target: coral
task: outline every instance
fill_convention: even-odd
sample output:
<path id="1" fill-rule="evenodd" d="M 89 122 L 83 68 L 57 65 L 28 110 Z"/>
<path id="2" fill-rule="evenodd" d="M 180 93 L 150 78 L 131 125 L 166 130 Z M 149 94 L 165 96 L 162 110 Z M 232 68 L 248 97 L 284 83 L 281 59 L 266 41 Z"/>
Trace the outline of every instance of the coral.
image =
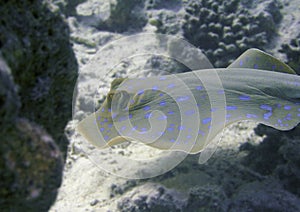
<path id="1" fill-rule="evenodd" d="M 150 20 L 149 18 L 149 23 L 157 28 L 156 32 L 158 33 L 167 34 L 177 34 L 180 30 L 180 25 L 178 24 L 179 20 L 178 17 L 175 12 L 171 11 L 162 10 L 152 14 L 152 16 Z"/>
<path id="2" fill-rule="evenodd" d="M 287 56 L 287 62 L 299 75 L 300 73 L 300 34 L 295 38 L 291 39 L 290 43 L 288 44 L 282 44 L 282 48 L 279 51 L 286 54 Z"/>
<path id="3" fill-rule="evenodd" d="M 228 210 L 231 211 L 286 211 L 288 207 L 288 211 L 299 211 L 300 209 L 299 200 L 296 196 L 292 194 L 287 191 L 281 189 L 276 182 L 272 181 L 266 181 L 262 182 L 251 182 L 246 184 L 239 188 L 239 190 L 232 199 L 231 203 L 229 205 Z"/>
<path id="4" fill-rule="evenodd" d="M 192 188 L 189 194 L 189 197 L 184 211 L 226 211 L 227 205 L 226 201 L 227 197 L 226 197 L 225 193 L 221 187 L 214 185 L 207 185 L 205 186 Z"/>
<path id="5" fill-rule="evenodd" d="M 226 66 L 235 58 L 248 48 L 255 47 L 263 49 L 264 45 L 268 43 L 276 31 L 276 24 L 281 20 L 280 3 L 276 0 L 268 0 L 263 3 L 255 5 L 255 1 L 227 0 L 220 0 L 216 1 L 210 0 L 203 0 L 199 1 L 188 1 L 185 5 L 185 9 L 186 13 L 185 18 L 185 22 L 183 25 L 184 36 L 193 44 L 201 48 L 213 64 L 217 67 L 222 67 Z M 249 6 L 252 10 L 248 10 Z"/>
<path id="6" fill-rule="evenodd" d="M 77 76 L 77 63 L 69 39 L 68 27 L 61 13 L 50 11 L 51 4 L 37 0 L 29 1 L 1 1 L 0 6 L 0 50 L 2 54 L 0 58 L 0 106 L 1 122 L 0 136 L 1 140 L 0 147 L 0 211 L 47 211 L 56 199 L 57 190 L 62 181 L 63 157 L 67 150 L 68 142 L 64 134 L 64 129 L 69 119 L 71 119 L 73 91 Z"/>
<path id="7" fill-rule="evenodd" d="M 145 1 L 146 9 L 150 10 L 148 9 L 172 9 L 176 8 L 181 5 L 181 1 L 179 0 L 147 0 Z"/>
<path id="8" fill-rule="evenodd" d="M 41 127 L 23 118 L 18 117 L 23 114 L 19 113 L 21 104 L 20 99 L 17 94 L 17 87 L 14 83 L 14 80 L 9 69 L 4 59 L 0 56 L 0 106 L 1 122 L 0 137 L 1 137 L 0 150 L 0 210 L 4 211 L 39 210 L 47 210 L 56 198 L 57 189 L 60 185 L 62 173 L 63 165 L 62 155 L 51 136 Z"/>
<path id="9" fill-rule="evenodd" d="M 55 13 L 51 12 L 49 4 L 44 3 L 40 1 L 9 1 L 0 3 L 1 22 L 0 27 L 0 49 L 6 62 L 10 68 L 15 82 L 19 87 L 18 92 L 22 105 L 20 109 L 20 114 L 30 120 L 43 126 L 51 135 L 61 148 L 62 152 L 66 152 L 68 142 L 64 135 L 64 129 L 69 119 L 71 120 L 73 91 L 77 77 L 77 62 L 70 43 L 68 26 L 59 11 Z"/>
<path id="10" fill-rule="evenodd" d="M 110 8 L 110 15 L 108 19 L 100 22 L 98 26 L 99 30 L 106 30 L 116 32 L 122 32 L 130 30 L 138 30 L 142 28 L 147 22 L 146 17 L 143 10 L 144 6 L 144 1 L 142 0 L 116 0 L 116 2 L 115 3 L 111 3 Z"/>
<path id="11" fill-rule="evenodd" d="M 255 130 L 257 134 L 261 135 L 265 135 L 266 137 L 261 144 L 247 148 L 249 152 L 247 156 L 243 160 L 243 164 L 256 172 L 258 172 L 263 175 L 275 176 L 279 181 L 284 189 L 300 197 L 300 191 L 298 186 L 300 182 L 299 174 L 300 172 L 300 158 L 298 152 L 300 149 L 300 128 L 299 126 L 290 131 L 282 132 L 264 125 L 259 125 Z"/>

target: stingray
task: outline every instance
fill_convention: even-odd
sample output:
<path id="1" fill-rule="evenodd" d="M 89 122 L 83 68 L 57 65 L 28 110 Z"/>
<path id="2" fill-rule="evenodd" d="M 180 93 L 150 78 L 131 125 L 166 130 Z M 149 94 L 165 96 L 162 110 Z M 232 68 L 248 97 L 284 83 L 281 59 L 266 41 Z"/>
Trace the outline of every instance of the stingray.
<path id="1" fill-rule="evenodd" d="M 300 121 L 300 77 L 287 65 L 270 55 L 258 49 L 249 49 L 226 68 L 206 69 L 176 74 L 143 78 L 122 78 L 116 79 L 111 83 L 111 88 L 99 110 L 89 115 L 78 124 L 77 130 L 85 139 L 98 148 L 105 148 L 125 142 L 139 142 L 152 147 L 164 150 L 183 151 L 192 154 L 203 152 L 217 139 L 226 126 L 242 120 L 252 120 L 270 126 L 279 130 L 289 130 L 295 127 Z"/>

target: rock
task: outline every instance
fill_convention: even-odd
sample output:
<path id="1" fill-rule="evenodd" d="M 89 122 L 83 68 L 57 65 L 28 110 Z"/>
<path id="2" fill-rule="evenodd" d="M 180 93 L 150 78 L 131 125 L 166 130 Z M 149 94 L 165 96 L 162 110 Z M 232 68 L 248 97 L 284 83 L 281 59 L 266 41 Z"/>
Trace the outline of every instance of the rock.
<path id="1" fill-rule="evenodd" d="M 286 54 L 287 58 L 287 62 L 299 75 L 300 73 L 300 35 L 299 33 L 296 37 L 291 39 L 289 43 L 286 43 L 282 44 L 281 48 L 279 51 Z"/>
<path id="2" fill-rule="evenodd" d="M 67 123 L 71 119 L 73 91 L 77 76 L 77 63 L 69 39 L 69 31 L 63 16 L 51 2 L 34 1 L 8 1 L 0 3 L 0 24 L 0 50 L 2 54 L 0 58 L 0 107 L 1 121 L 0 136 L 1 140 L 0 147 L 0 175 L 1 179 L 0 186 L 0 207 L 2 211 L 48 211 L 56 198 L 57 190 L 61 184 L 64 159 L 67 149 L 68 142 L 64 134 L 64 129 Z"/>
<path id="3" fill-rule="evenodd" d="M 227 211 L 227 198 L 224 191 L 220 186 L 212 185 L 207 185 L 205 186 L 192 188 L 189 194 L 189 195 L 186 207 L 185 206 L 184 211 Z"/>
<path id="4" fill-rule="evenodd" d="M 147 0 L 145 1 L 146 9 L 150 10 L 148 9 L 173 9 L 181 6 L 181 1 L 179 0 Z"/>
<path id="5" fill-rule="evenodd" d="M 267 175 L 274 176 L 279 180 L 283 187 L 283 188 L 299 197 L 300 195 L 300 191 L 297 185 L 300 183 L 300 164 L 300 158 L 297 153 L 300 148 L 300 128 L 299 126 L 289 131 L 282 132 L 277 130 L 261 124 L 256 129 L 257 134 L 266 136 L 262 143 L 256 146 L 251 147 L 248 154 L 244 159 L 242 163 L 246 166 L 259 173 L 263 175 Z"/>
<path id="6" fill-rule="evenodd" d="M 72 105 L 73 91 L 77 77 L 77 63 L 69 39 L 69 32 L 68 27 L 63 17 L 59 11 L 53 13 L 49 8 L 51 7 L 50 3 L 34 0 L 32 1 L 8 1 L 5 3 L 1 3 L 0 10 L 1 15 L 0 22 L 0 29 L 1 33 L 0 40 L 0 49 L 7 63 L 10 68 L 15 82 L 18 86 L 18 91 L 22 104 L 20 110 L 20 114 L 24 117 L 44 127 L 57 143 L 65 155 L 68 142 L 64 134 L 64 129 L 67 123 L 71 118 L 72 114 Z"/>
<path id="7" fill-rule="evenodd" d="M 92 206 L 94 206 L 99 203 L 99 200 L 95 199 L 91 201 L 90 204 Z"/>
<path id="8" fill-rule="evenodd" d="M 172 211 L 176 212 L 182 211 L 183 205 L 185 200 L 181 193 L 171 190 L 170 190 L 158 184 L 148 183 L 141 186 L 136 187 L 129 192 L 122 196 L 121 200 L 118 201 L 118 209 L 122 212 L 128 211 L 135 212 L 147 212 L 154 211 L 167 212 Z"/>
<path id="9" fill-rule="evenodd" d="M 121 195 L 123 194 L 137 185 L 137 182 L 134 180 L 129 180 L 124 183 L 125 184 L 120 185 L 112 184 L 110 187 L 110 196 L 111 198 L 116 196 Z"/>
<path id="10" fill-rule="evenodd" d="M 101 30 L 106 30 L 114 32 L 122 32 L 130 30 L 141 30 L 143 26 L 145 26 L 147 22 L 146 16 L 144 12 L 144 1 L 142 0 L 115 0 L 115 2 L 111 3 L 110 6 L 110 14 L 107 20 L 100 21 L 97 28 Z"/>
<path id="11" fill-rule="evenodd" d="M 0 136 L 2 138 L 0 146 L 1 157 L 0 168 L 0 174 L 1 178 L 0 187 L 0 198 L 1 210 L 6 211 L 47 211 L 56 199 L 57 190 L 61 184 L 63 164 L 62 154 L 52 138 L 46 131 L 39 126 L 23 118 L 17 118 L 5 132 L 1 131 Z"/>
<path id="12" fill-rule="evenodd" d="M 232 200 L 229 206 L 229 211 L 288 211 L 300 211 L 300 200 L 294 195 L 286 191 L 281 189 L 276 182 L 270 182 L 259 182 L 249 183 L 239 188 L 239 191 L 235 195 Z"/>
<path id="13" fill-rule="evenodd" d="M 20 99 L 18 95 L 17 94 L 17 87 L 14 83 L 13 78 L 11 75 L 11 71 L 7 65 L 5 61 L 0 54 L 0 113 L 1 117 L 0 122 L 0 126 L 2 126 L 2 131 L 6 131 L 4 130 L 6 124 L 10 124 L 17 116 L 19 111 L 20 106 Z"/>
<path id="14" fill-rule="evenodd" d="M 171 11 L 167 11 L 163 10 L 164 11 L 160 11 L 154 14 L 153 14 L 155 18 L 156 22 L 154 22 L 157 29 L 156 31 L 157 33 L 168 34 L 173 35 L 171 34 L 176 34 L 180 31 L 180 27 L 182 27 L 177 23 L 180 21 L 176 15 L 176 13 Z M 152 20 L 152 24 L 153 26 L 153 22 Z"/>

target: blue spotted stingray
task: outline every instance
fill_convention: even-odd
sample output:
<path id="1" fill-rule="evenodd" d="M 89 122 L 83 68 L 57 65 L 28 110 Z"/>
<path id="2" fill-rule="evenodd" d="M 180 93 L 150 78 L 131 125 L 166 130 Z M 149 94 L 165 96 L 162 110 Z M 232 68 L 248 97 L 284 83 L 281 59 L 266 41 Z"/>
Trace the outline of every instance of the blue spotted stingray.
<path id="1" fill-rule="evenodd" d="M 112 82 L 111 87 L 106 99 L 99 110 L 90 115 L 80 122 L 77 128 L 80 134 L 84 136 L 88 141 L 99 148 L 103 148 L 129 141 L 140 142 L 155 148 L 166 150 L 178 150 L 193 154 L 203 151 L 222 131 L 227 125 L 243 120 L 253 120 L 280 130 L 289 130 L 295 127 L 300 121 L 300 77 L 290 67 L 268 54 L 256 49 L 249 49 L 233 62 L 229 67 L 221 69 L 206 69 L 177 74 L 144 78 L 136 78 L 116 79 Z"/>

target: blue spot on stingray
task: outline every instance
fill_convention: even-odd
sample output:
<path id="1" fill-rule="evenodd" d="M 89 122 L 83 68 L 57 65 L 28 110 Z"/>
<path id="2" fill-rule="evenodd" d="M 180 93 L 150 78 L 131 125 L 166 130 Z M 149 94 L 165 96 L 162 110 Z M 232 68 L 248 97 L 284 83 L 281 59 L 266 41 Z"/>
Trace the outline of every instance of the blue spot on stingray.
<path id="1" fill-rule="evenodd" d="M 286 110 L 290 110 L 292 107 L 289 105 L 285 105 L 284 108 Z"/>
<path id="2" fill-rule="evenodd" d="M 296 115 L 298 116 L 299 117 L 300 117 L 300 113 Z"/>
<path id="3" fill-rule="evenodd" d="M 129 119 L 130 119 L 134 116 L 132 114 L 129 114 Z"/>
<path id="4" fill-rule="evenodd" d="M 147 130 L 147 128 L 141 128 L 141 132 L 146 132 Z"/>
<path id="5" fill-rule="evenodd" d="M 148 105 L 144 107 L 143 110 L 146 111 L 150 110 L 150 105 L 149 107 Z"/>
<path id="6" fill-rule="evenodd" d="M 171 140 L 170 138 L 170 142 L 174 143 L 175 141 L 176 140 L 172 138 Z"/>
<path id="7" fill-rule="evenodd" d="M 176 125 L 172 123 L 171 125 L 170 123 L 170 127 L 174 127 Z"/>
<path id="8" fill-rule="evenodd" d="M 251 97 L 246 95 L 243 95 L 239 96 L 239 99 L 243 101 L 247 101 L 251 100 Z"/>
<path id="9" fill-rule="evenodd" d="M 237 106 L 226 106 L 226 110 L 237 110 Z"/>
<path id="10" fill-rule="evenodd" d="M 161 106 L 165 106 L 166 105 L 166 101 L 162 101 L 158 104 Z"/>
<path id="11" fill-rule="evenodd" d="M 126 128 L 126 126 L 122 126 L 120 129 L 121 132 L 125 130 Z"/>
<path id="12" fill-rule="evenodd" d="M 113 124 L 108 124 L 108 128 L 112 128 Z"/>
<path id="13" fill-rule="evenodd" d="M 152 89 L 154 91 L 158 90 L 158 86 L 153 86 Z"/>
<path id="14" fill-rule="evenodd" d="M 272 116 L 272 112 L 271 111 L 269 112 L 264 114 L 263 116 L 265 120 L 267 120 Z"/>
<path id="15" fill-rule="evenodd" d="M 160 93 L 159 96 L 161 97 L 165 94 L 162 93 Z"/>
<path id="16" fill-rule="evenodd" d="M 179 130 L 184 130 L 184 126 L 180 125 L 182 126 L 178 126 L 178 130 L 181 131 Z"/>
<path id="17" fill-rule="evenodd" d="M 109 107 L 108 112 L 111 112 L 111 108 L 110 109 Z"/>
<path id="18" fill-rule="evenodd" d="M 207 124 L 211 122 L 211 118 L 209 116 L 208 118 L 204 118 L 202 121 L 203 124 Z"/>
<path id="19" fill-rule="evenodd" d="M 166 120 L 167 118 L 167 116 L 163 115 L 159 117 L 158 116 L 158 120 Z"/>
<path id="20" fill-rule="evenodd" d="M 175 86 L 176 85 L 172 83 L 167 86 L 169 88 L 174 88 Z"/>
<path id="21" fill-rule="evenodd" d="M 148 113 L 144 115 L 144 118 L 149 119 L 150 118 L 152 113 Z"/>
<path id="22" fill-rule="evenodd" d="M 203 90 L 203 86 L 198 86 L 197 85 L 196 90 Z"/>
<path id="23" fill-rule="evenodd" d="M 113 114 L 112 115 L 112 119 L 115 119 L 117 116 L 117 114 L 115 113 Z"/>
<path id="24" fill-rule="evenodd" d="M 125 116 L 121 117 L 119 119 L 120 122 L 123 121 L 127 120 L 127 117 Z"/>
<path id="25" fill-rule="evenodd" d="M 229 118 L 233 115 L 230 114 L 226 114 L 226 118 Z"/>
<path id="26" fill-rule="evenodd" d="M 171 132 L 172 131 L 174 131 L 174 128 L 173 127 L 170 127 L 166 129 Z"/>
<path id="27" fill-rule="evenodd" d="M 107 135 L 105 135 L 104 138 L 104 140 L 109 140 L 109 136 Z"/>
<path id="28" fill-rule="evenodd" d="M 191 97 L 187 96 L 182 96 L 180 98 L 179 96 L 176 100 L 179 102 L 186 101 Z"/>
<path id="29" fill-rule="evenodd" d="M 211 110 L 209 111 L 213 112 L 217 111 L 217 108 L 211 108 Z"/>
<path id="30" fill-rule="evenodd" d="M 263 104 L 263 105 L 260 106 L 260 108 L 265 110 L 272 111 L 272 107 L 268 105 Z"/>
<path id="31" fill-rule="evenodd" d="M 293 119 L 292 118 L 291 116 L 287 116 L 283 119 L 288 121 Z"/>
<path id="32" fill-rule="evenodd" d="M 282 120 L 280 119 L 278 119 L 278 123 L 281 124 L 282 122 Z"/>
<path id="33" fill-rule="evenodd" d="M 199 134 L 203 136 L 206 135 L 204 134 L 206 133 L 201 130 L 199 130 L 198 133 Z"/>
<path id="34" fill-rule="evenodd" d="M 132 98 L 130 101 L 130 104 L 134 104 L 135 102 Z"/>
<path id="35" fill-rule="evenodd" d="M 102 127 L 100 129 L 101 133 L 102 132 L 106 129 Z"/>
<path id="36" fill-rule="evenodd" d="M 244 61 L 240 60 L 239 64 L 242 68 L 243 64 L 243 62 Z"/>
<path id="37" fill-rule="evenodd" d="M 191 115 L 195 114 L 195 110 L 188 110 L 190 111 L 186 111 L 185 114 L 186 115 L 188 116 Z"/>
<path id="38" fill-rule="evenodd" d="M 168 115 L 169 113 L 170 115 L 175 113 L 173 112 L 175 111 L 168 111 Z"/>
<path id="39" fill-rule="evenodd" d="M 253 68 L 256 69 L 258 68 L 258 64 L 254 64 Z"/>
<path id="40" fill-rule="evenodd" d="M 272 70 L 273 72 L 276 68 L 276 65 L 272 65 Z"/>
<path id="41" fill-rule="evenodd" d="M 144 93 L 144 90 L 140 90 L 140 92 L 139 90 L 137 94 L 140 95 Z"/>
<path id="42" fill-rule="evenodd" d="M 165 134 L 165 132 L 161 131 L 163 132 L 158 132 L 157 135 L 161 136 Z"/>
<path id="43" fill-rule="evenodd" d="M 158 79 L 160 80 L 165 80 L 166 78 L 167 77 L 163 76 Z"/>
<path id="44" fill-rule="evenodd" d="M 249 118 L 257 118 L 258 116 L 254 114 L 246 114 L 246 117 Z"/>
<path id="45" fill-rule="evenodd" d="M 220 90 L 219 89 L 218 94 L 225 94 L 225 91 L 224 90 Z"/>
<path id="46" fill-rule="evenodd" d="M 103 112 L 105 112 L 105 109 L 103 108 L 100 110 Z"/>
<path id="47" fill-rule="evenodd" d="M 186 135 L 188 136 L 185 138 L 189 139 L 193 137 L 191 135 Z"/>

